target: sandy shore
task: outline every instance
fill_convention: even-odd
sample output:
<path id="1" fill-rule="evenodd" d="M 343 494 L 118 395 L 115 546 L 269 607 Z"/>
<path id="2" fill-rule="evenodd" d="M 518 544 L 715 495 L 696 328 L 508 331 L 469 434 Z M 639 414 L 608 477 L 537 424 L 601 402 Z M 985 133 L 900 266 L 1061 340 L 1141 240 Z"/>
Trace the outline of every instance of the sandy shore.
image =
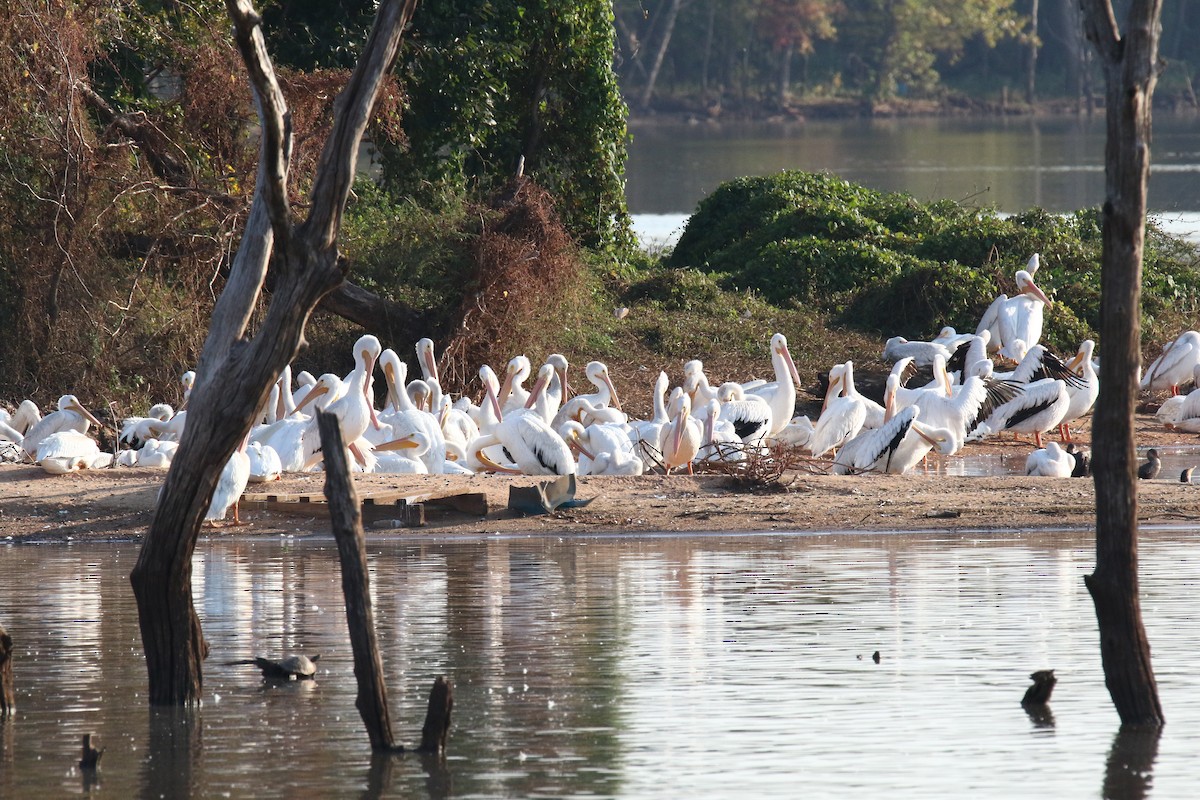
<path id="1" fill-rule="evenodd" d="M 426 526 L 405 531 L 412 535 L 554 534 L 669 531 L 990 530 L 1058 527 L 1087 528 L 1094 524 L 1094 487 L 1091 479 L 1052 479 L 1017 476 L 957 477 L 931 471 L 902 476 L 836 476 L 803 472 L 787 476 L 786 486 L 774 491 L 748 492 L 721 475 L 686 476 L 580 477 L 576 497 L 593 500 L 586 506 L 537 517 L 522 517 L 507 509 L 509 486 L 537 483 L 531 477 L 358 475 L 354 478 L 359 495 L 387 492 L 416 495 L 432 492 L 483 492 L 488 498 L 487 516 L 438 511 L 430 506 Z M 0 538 L 31 541 L 64 541 L 70 538 L 138 538 L 146 532 L 164 471 L 144 469 L 109 469 L 52 477 L 35 466 L 0 465 Z M 1179 483 L 1178 471 L 1166 469 L 1158 479 L 1139 483 L 1139 517 L 1144 523 L 1187 523 L 1200 520 L 1200 487 Z M 328 520 L 318 515 L 247 510 L 240 528 L 205 530 L 204 536 L 241 535 L 328 534 Z M 1166 431 L 1148 416 L 1138 418 L 1138 445 L 1187 448 L 1200 444 L 1197 435 Z M 250 491 L 321 495 L 324 475 L 294 475 L 268 485 L 252 485 Z M 964 457 L 989 453 L 1022 463 L 1033 443 L 1007 441 L 967 446 Z M 1086 445 L 1091 439 L 1086 423 L 1078 438 Z M 368 525 L 368 535 L 383 531 Z"/>

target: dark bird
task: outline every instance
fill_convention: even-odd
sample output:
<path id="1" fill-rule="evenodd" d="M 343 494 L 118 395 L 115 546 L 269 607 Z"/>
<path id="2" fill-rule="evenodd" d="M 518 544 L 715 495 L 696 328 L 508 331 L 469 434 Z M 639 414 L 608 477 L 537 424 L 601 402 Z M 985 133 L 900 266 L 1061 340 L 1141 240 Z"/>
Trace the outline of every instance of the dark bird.
<path id="1" fill-rule="evenodd" d="M 1192 481 L 1192 474 L 1196 467 L 1195 466 L 1184 469 L 1181 473 L 1180 478 L 1180 483 L 1190 484 Z"/>
<path id="2" fill-rule="evenodd" d="M 1066 450 L 1073 458 L 1075 465 L 1070 477 L 1088 477 L 1091 473 L 1091 454 L 1090 449 L 1079 449 L 1074 442 L 1069 442 L 1066 446 Z"/>
<path id="3" fill-rule="evenodd" d="M 1033 684 L 1028 688 L 1021 702 L 1023 706 L 1041 706 L 1048 703 L 1057 680 L 1053 670 L 1039 670 L 1030 675 Z"/>
<path id="4" fill-rule="evenodd" d="M 1151 448 L 1147 452 L 1147 461 L 1139 465 L 1138 470 L 1138 478 L 1147 480 L 1154 479 L 1159 473 L 1161 469 L 1161 460 L 1156 449 Z"/>
<path id="5" fill-rule="evenodd" d="M 253 659 L 225 662 L 229 665 L 255 665 L 260 669 L 264 678 L 280 680 L 306 680 L 314 678 L 317 668 L 315 662 L 320 659 L 320 655 L 315 655 L 310 658 L 303 655 L 292 655 L 278 661 L 257 657 Z"/>

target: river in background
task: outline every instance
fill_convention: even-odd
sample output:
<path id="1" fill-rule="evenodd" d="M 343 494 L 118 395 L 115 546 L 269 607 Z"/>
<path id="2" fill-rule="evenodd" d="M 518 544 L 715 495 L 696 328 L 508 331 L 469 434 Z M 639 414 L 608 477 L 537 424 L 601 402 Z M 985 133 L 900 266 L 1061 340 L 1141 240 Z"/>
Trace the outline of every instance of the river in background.
<path id="1" fill-rule="evenodd" d="M 1082 580 L 1094 563 L 1091 534 L 1071 531 L 891 534 L 492 537 L 476 540 L 373 536 L 368 548 L 376 619 L 398 740 L 416 743 L 432 678 L 443 673 L 455 683 L 456 699 L 447 760 L 438 766 L 411 756 L 373 763 L 358 712 L 335 545 L 326 537 L 265 540 L 218 534 L 200 543 L 194 564 L 195 602 L 212 650 L 205 666 L 204 705 L 192 714 L 149 710 L 136 611 L 128 581 L 136 543 L 0 546 L 0 618 L 16 641 L 17 717 L 0 725 L 0 797 L 150 797 L 641 798 L 1093 798 L 1107 785 L 1125 785 L 1104 796 L 1169 798 L 1192 797 L 1200 780 L 1200 689 L 1195 530 L 1145 527 L 1140 542 L 1142 600 L 1167 724 L 1155 754 L 1141 762 L 1112 752 L 1118 721 L 1104 687 L 1093 607 Z M 316 683 L 267 684 L 252 668 L 224 662 L 285 652 L 322 653 Z M 1028 717 L 1019 704 L 1031 671 L 1048 667 L 1059 677 L 1048 716 Z M 106 750 L 96 782 L 77 770 L 80 734 L 96 733 Z"/>
<path id="2" fill-rule="evenodd" d="M 922 200 L 948 199 L 1014 213 L 1037 207 L 1061 213 L 1096 206 L 1103 202 L 1105 133 L 1103 116 L 1094 117 L 844 120 L 797 123 L 634 123 L 626 173 L 626 195 L 638 235 L 647 246 L 673 241 L 698 202 L 725 180 L 747 175 L 765 175 L 785 169 L 827 171 L 874 189 L 908 193 Z M 1149 205 L 1154 217 L 1178 235 L 1200 240 L 1200 119 L 1165 114 L 1155 118 Z"/>

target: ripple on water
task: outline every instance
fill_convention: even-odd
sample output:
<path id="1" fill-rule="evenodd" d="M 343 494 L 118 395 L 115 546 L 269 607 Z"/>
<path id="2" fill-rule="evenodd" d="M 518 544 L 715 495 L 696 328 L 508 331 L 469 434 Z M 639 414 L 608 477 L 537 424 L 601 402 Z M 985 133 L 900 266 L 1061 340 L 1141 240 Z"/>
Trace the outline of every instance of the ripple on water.
<path id="1" fill-rule="evenodd" d="M 107 749 L 101 775 L 106 793 L 224 796 L 301 796 L 315 785 L 332 795 L 356 794 L 370 784 L 389 797 L 425 796 L 439 785 L 462 797 L 785 797 L 885 793 L 890 797 L 962 796 L 1009 797 L 1017 790 L 1058 798 L 1097 796 L 1117 723 L 1103 686 L 1094 614 L 1081 577 L 1092 569 L 1091 542 L 1083 532 L 1050 535 L 671 536 L 428 542 L 398 539 L 372 547 L 373 599 L 398 739 L 415 744 L 432 678 L 447 673 L 457 686 L 449 759 L 431 774 L 414 758 L 374 773 L 358 712 L 334 553 L 327 543 L 209 542 L 198 549 L 194 590 L 212 654 L 205 666 L 205 706 L 191 715 L 147 710 L 136 616 L 127 580 L 135 553 L 112 544 L 9 548 L 0 566 L 0 618 L 18 640 L 18 719 L 0 729 L 0 796 L 74 795 L 85 790 L 73 767 L 81 733 L 96 732 Z M 1200 679 L 1190 667 L 1200 636 L 1191 601 L 1200 575 L 1191 530 L 1145 531 L 1140 549 L 1144 609 L 1168 725 L 1153 770 L 1156 796 L 1187 796 L 1200 778 Z M 316 683 L 264 684 L 254 668 L 224 662 L 285 651 L 323 654 Z M 1052 728 L 1029 719 L 1018 706 L 1031 670 L 1056 669 Z"/>

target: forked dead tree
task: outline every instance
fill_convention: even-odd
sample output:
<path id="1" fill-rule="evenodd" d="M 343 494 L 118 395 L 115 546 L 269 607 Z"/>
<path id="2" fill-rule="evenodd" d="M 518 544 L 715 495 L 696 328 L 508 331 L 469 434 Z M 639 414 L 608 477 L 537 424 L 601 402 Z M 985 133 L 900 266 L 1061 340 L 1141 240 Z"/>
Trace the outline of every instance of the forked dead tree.
<path id="1" fill-rule="evenodd" d="M 1140 297 L 1151 130 L 1151 101 L 1160 67 L 1158 60 L 1162 0 L 1131 0 L 1123 37 L 1109 0 L 1081 0 L 1086 33 L 1098 53 L 1106 81 L 1106 197 L 1103 205 L 1101 334 L 1104 350 L 1100 371 L 1101 390 L 1094 415 L 1093 470 L 1097 499 L 1096 570 L 1084 579 L 1095 603 L 1106 684 L 1124 726 L 1161 726 L 1164 721 L 1151 662 L 1150 648 L 1141 616 L 1138 585 L 1136 456 L 1133 425 L 1140 361 Z"/>
<path id="2" fill-rule="evenodd" d="M 305 219 L 295 222 L 288 202 L 288 177 L 291 142 L 290 116 L 267 52 L 258 14 L 247 0 L 226 0 L 236 39 L 252 84 L 261 125 L 260 163 L 251 211 L 225 287 L 215 307 L 210 330 L 197 366 L 197 380 L 190 399 L 188 422 L 177 454 L 165 481 L 154 518 L 130 578 L 136 597 L 149 677 L 149 700 L 154 705 L 191 705 L 200 699 L 202 685 L 201 663 L 207 651 L 191 593 L 191 560 L 202 519 L 224 463 L 246 434 L 272 383 L 298 352 L 307 320 L 320 299 L 344 281 L 336 244 L 345 205 L 356 171 L 357 151 L 384 81 L 394 62 L 404 28 L 416 5 L 416 0 L 383 0 L 357 67 L 335 103 L 333 125 L 317 166 Z M 247 335 L 251 314 L 259 300 L 269 264 L 275 284 L 260 329 L 252 338 Z"/>

